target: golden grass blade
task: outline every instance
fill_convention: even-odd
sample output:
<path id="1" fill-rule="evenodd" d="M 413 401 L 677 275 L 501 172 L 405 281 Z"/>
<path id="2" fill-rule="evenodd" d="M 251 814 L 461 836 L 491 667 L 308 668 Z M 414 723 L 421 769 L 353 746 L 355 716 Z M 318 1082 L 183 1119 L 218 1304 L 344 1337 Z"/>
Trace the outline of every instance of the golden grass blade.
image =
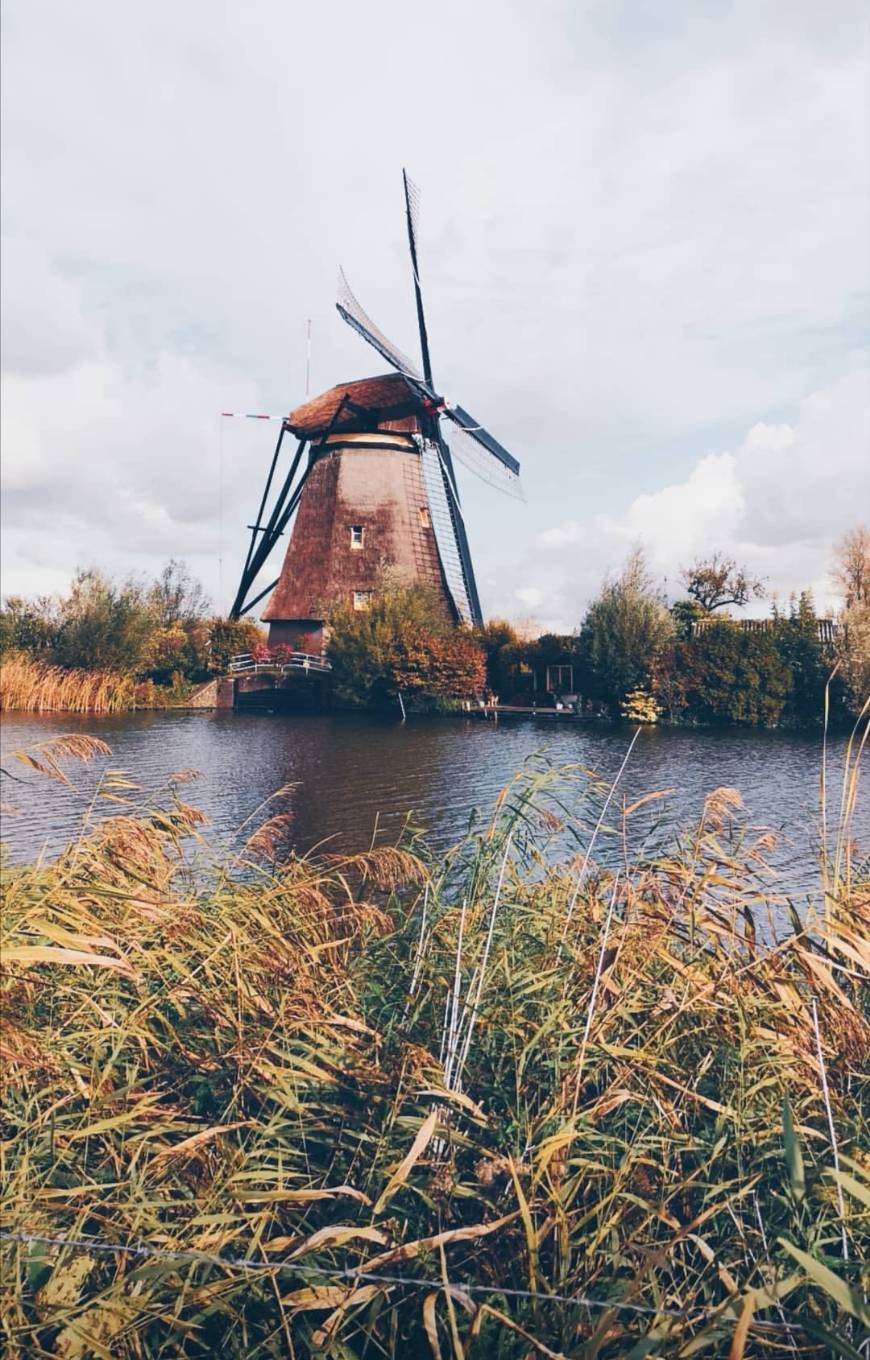
<path id="1" fill-rule="evenodd" d="M 425 1297 L 422 1308 L 422 1318 L 425 1332 L 434 1360 L 443 1360 L 437 1330 L 437 1304 L 439 1296 L 439 1291 L 432 1291 Z"/>
<path id="2" fill-rule="evenodd" d="M 385 1206 L 400 1187 L 405 1184 L 411 1171 L 425 1150 L 434 1134 L 438 1119 L 438 1110 L 432 1110 L 421 1125 L 407 1154 L 390 1177 L 374 1206 L 373 1213 L 377 1215 L 382 1212 Z"/>
<path id="3" fill-rule="evenodd" d="M 754 1305 L 752 1296 L 748 1295 L 745 1300 L 741 1314 L 734 1331 L 731 1346 L 729 1352 L 729 1360 L 743 1360 L 750 1327 L 754 1316 Z"/>
<path id="4" fill-rule="evenodd" d="M 89 966 L 116 970 L 134 977 L 134 971 L 126 960 L 85 951 L 49 946 L 12 946 L 4 949 L 3 957 L 5 963 L 14 962 L 21 963 L 27 966 L 43 964 L 74 966 Z"/>
<path id="5" fill-rule="evenodd" d="M 379 1245 L 385 1244 L 388 1240 L 387 1236 L 381 1231 L 372 1227 L 362 1227 L 344 1224 L 326 1226 L 318 1230 L 294 1251 L 288 1259 L 294 1260 L 324 1246 L 337 1247 L 353 1240 L 369 1241 Z"/>
<path id="6" fill-rule="evenodd" d="M 166 1159 L 181 1156 L 188 1156 L 200 1150 L 213 1139 L 221 1134 L 243 1127 L 248 1126 L 250 1121 L 240 1120 L 229 1124 L 218 1125 L 194 1134 L 174 1145 L 162 1148 L 154 1153 L 155 1160 Z"/>
<path id="7" fill-rule="evenodd" d="M 866 1328 L 870 1329 L 870 1308 L 858 1290 L 854 1288 L 819 1261 L 784 1238 L 779 1238 L 780 1246 L 801 1265 L 808 1277 L 845 1311 L 855 1318 Z"/>
<path id="8" fill-rule="evenodd" d="M 428 1252 L 440 1247 L 454 1243 L 475 1240 L 499 1231 L 508 1224 L 515 1221 L 519 1215 L 519 1211 L 514 1211 L 488 1223 L 448 1230 L 404 1244 L 372 1258 L 366 1263 L 365 1271 L 379 1270 L 385 1265 L 414 1258 L 422 1252 Z"/>

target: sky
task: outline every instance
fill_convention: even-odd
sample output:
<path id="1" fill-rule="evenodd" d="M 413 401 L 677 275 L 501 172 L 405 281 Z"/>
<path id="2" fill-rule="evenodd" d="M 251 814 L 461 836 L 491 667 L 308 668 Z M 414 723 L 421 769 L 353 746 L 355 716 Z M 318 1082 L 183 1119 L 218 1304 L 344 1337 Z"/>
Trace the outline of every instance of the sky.
<path id="1" fill-rule="evenodd" d="M 682 567 L 717 549 L 745 562 L 781 600 L 809 585 L 822 609 L 831 607 L 831 545 L 870 514 L 868 293 L 870 289 L 870 111 L 867 14 L 862 0 L 709 0 L 700 6 L 681 0 L 441 0 L 441 4 L 188 0 L 123 6 L 109 0 L 6 0 L 3 22 L 2 364 L 3 594 L 62 591 L 78 567 L 150 576 L 170 557 L 185 558 L 221 608 L 231 603 L 277 426 L 220 419 L 221 410 L 286 413 L 304 399 L 307 318 L 312 326 L 311 391 L 384 370 L 383 362 L 339 319 L 333 304 L 339 263 L 368 312 L 402 349 L 415 351 L 415 319 L 403 215 L 402 165 L 422 189 L 420 260 L 436 386 L 486 425 L 522 462 L 525 502 L 516 502 L 461 472 L 461 493 L 485 614 L 572 630 L 603 580 L 640 543 L 673 597 Z"/>

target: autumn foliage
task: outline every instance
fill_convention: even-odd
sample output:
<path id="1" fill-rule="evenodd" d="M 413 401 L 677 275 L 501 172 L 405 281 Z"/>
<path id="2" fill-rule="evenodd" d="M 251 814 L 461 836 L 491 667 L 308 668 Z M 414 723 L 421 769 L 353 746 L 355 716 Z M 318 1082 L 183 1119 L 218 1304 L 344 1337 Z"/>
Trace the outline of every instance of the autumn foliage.
<path id="1" fill-rule="evenodd" d="M 395 701 L 397 694 L 427 707 L 435 707 L 480 694 L 486 686 L 485 656 L 469 631 L 452 623 L 439 596 L 425 587 L 386 584 L 365 610 L 339 606 L 330 618 L 327 654 L 333 668 L 333 693 L 340 703 L 371 706 Z"/>

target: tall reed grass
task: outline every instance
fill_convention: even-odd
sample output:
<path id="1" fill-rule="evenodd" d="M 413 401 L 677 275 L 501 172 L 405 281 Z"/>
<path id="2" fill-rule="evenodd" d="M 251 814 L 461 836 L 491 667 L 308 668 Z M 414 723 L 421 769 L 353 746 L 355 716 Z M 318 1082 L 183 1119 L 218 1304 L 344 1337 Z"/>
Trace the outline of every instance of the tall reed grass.
<path id="1" fill-rule="evenodd" d="M 279 816 L 231 855 L 205 865 L 206 834 L 189 806 L 120 815 L 91 829 L 54 863 L 7 870 L 3 934 L 4 1062 L 2 1327 L 8 1356 L 419 1358 L 523 1360 L 527 1357 L 858 1356 L 870 1318 L 862 1293 L 870 1198 L 867 1071 L 870 886 L 846 832 L 806 920 L 775 893 L 768 834 L 750 831 L 736 790 L 717 789 L 667 853 L 646 854 L 635 831 L 658 805 L 654 794 L 632 806 L 586 772 L 529 765 L 503 793 L 492 816 L 444 857 L 388 846 L 358 856 L 276 857 Z M 858 742 L 845 775 L 855 788 Z"/>
<path id="2" fill-rule="evenodd" d="M 130 677 L 108 671 L 91 671 L 73 670 L 38 662 L 22 654 L 13 654 L 0 658 L 0 710 L 36 712 L 61 711 L 65 712 L 110 714 L 134 707 L 135 685 Z"/>

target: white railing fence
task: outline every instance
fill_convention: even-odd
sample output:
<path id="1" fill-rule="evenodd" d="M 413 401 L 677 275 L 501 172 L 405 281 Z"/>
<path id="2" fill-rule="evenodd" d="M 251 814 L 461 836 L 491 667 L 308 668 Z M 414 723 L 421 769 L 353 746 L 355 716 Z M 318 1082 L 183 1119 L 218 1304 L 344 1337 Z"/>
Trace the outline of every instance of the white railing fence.
<path id="1" fill-rule="evenodd" d="M 294 652 L 284 661 L 255 659 L 251 652 L 235 654 L 231 659 L 229 669 L 232 675 L 249 675 L 261 673 L 273 673 L 282 674 L 294 671 L 325 673 L 331 672 L 331 665 L 322 655 Z"/>

